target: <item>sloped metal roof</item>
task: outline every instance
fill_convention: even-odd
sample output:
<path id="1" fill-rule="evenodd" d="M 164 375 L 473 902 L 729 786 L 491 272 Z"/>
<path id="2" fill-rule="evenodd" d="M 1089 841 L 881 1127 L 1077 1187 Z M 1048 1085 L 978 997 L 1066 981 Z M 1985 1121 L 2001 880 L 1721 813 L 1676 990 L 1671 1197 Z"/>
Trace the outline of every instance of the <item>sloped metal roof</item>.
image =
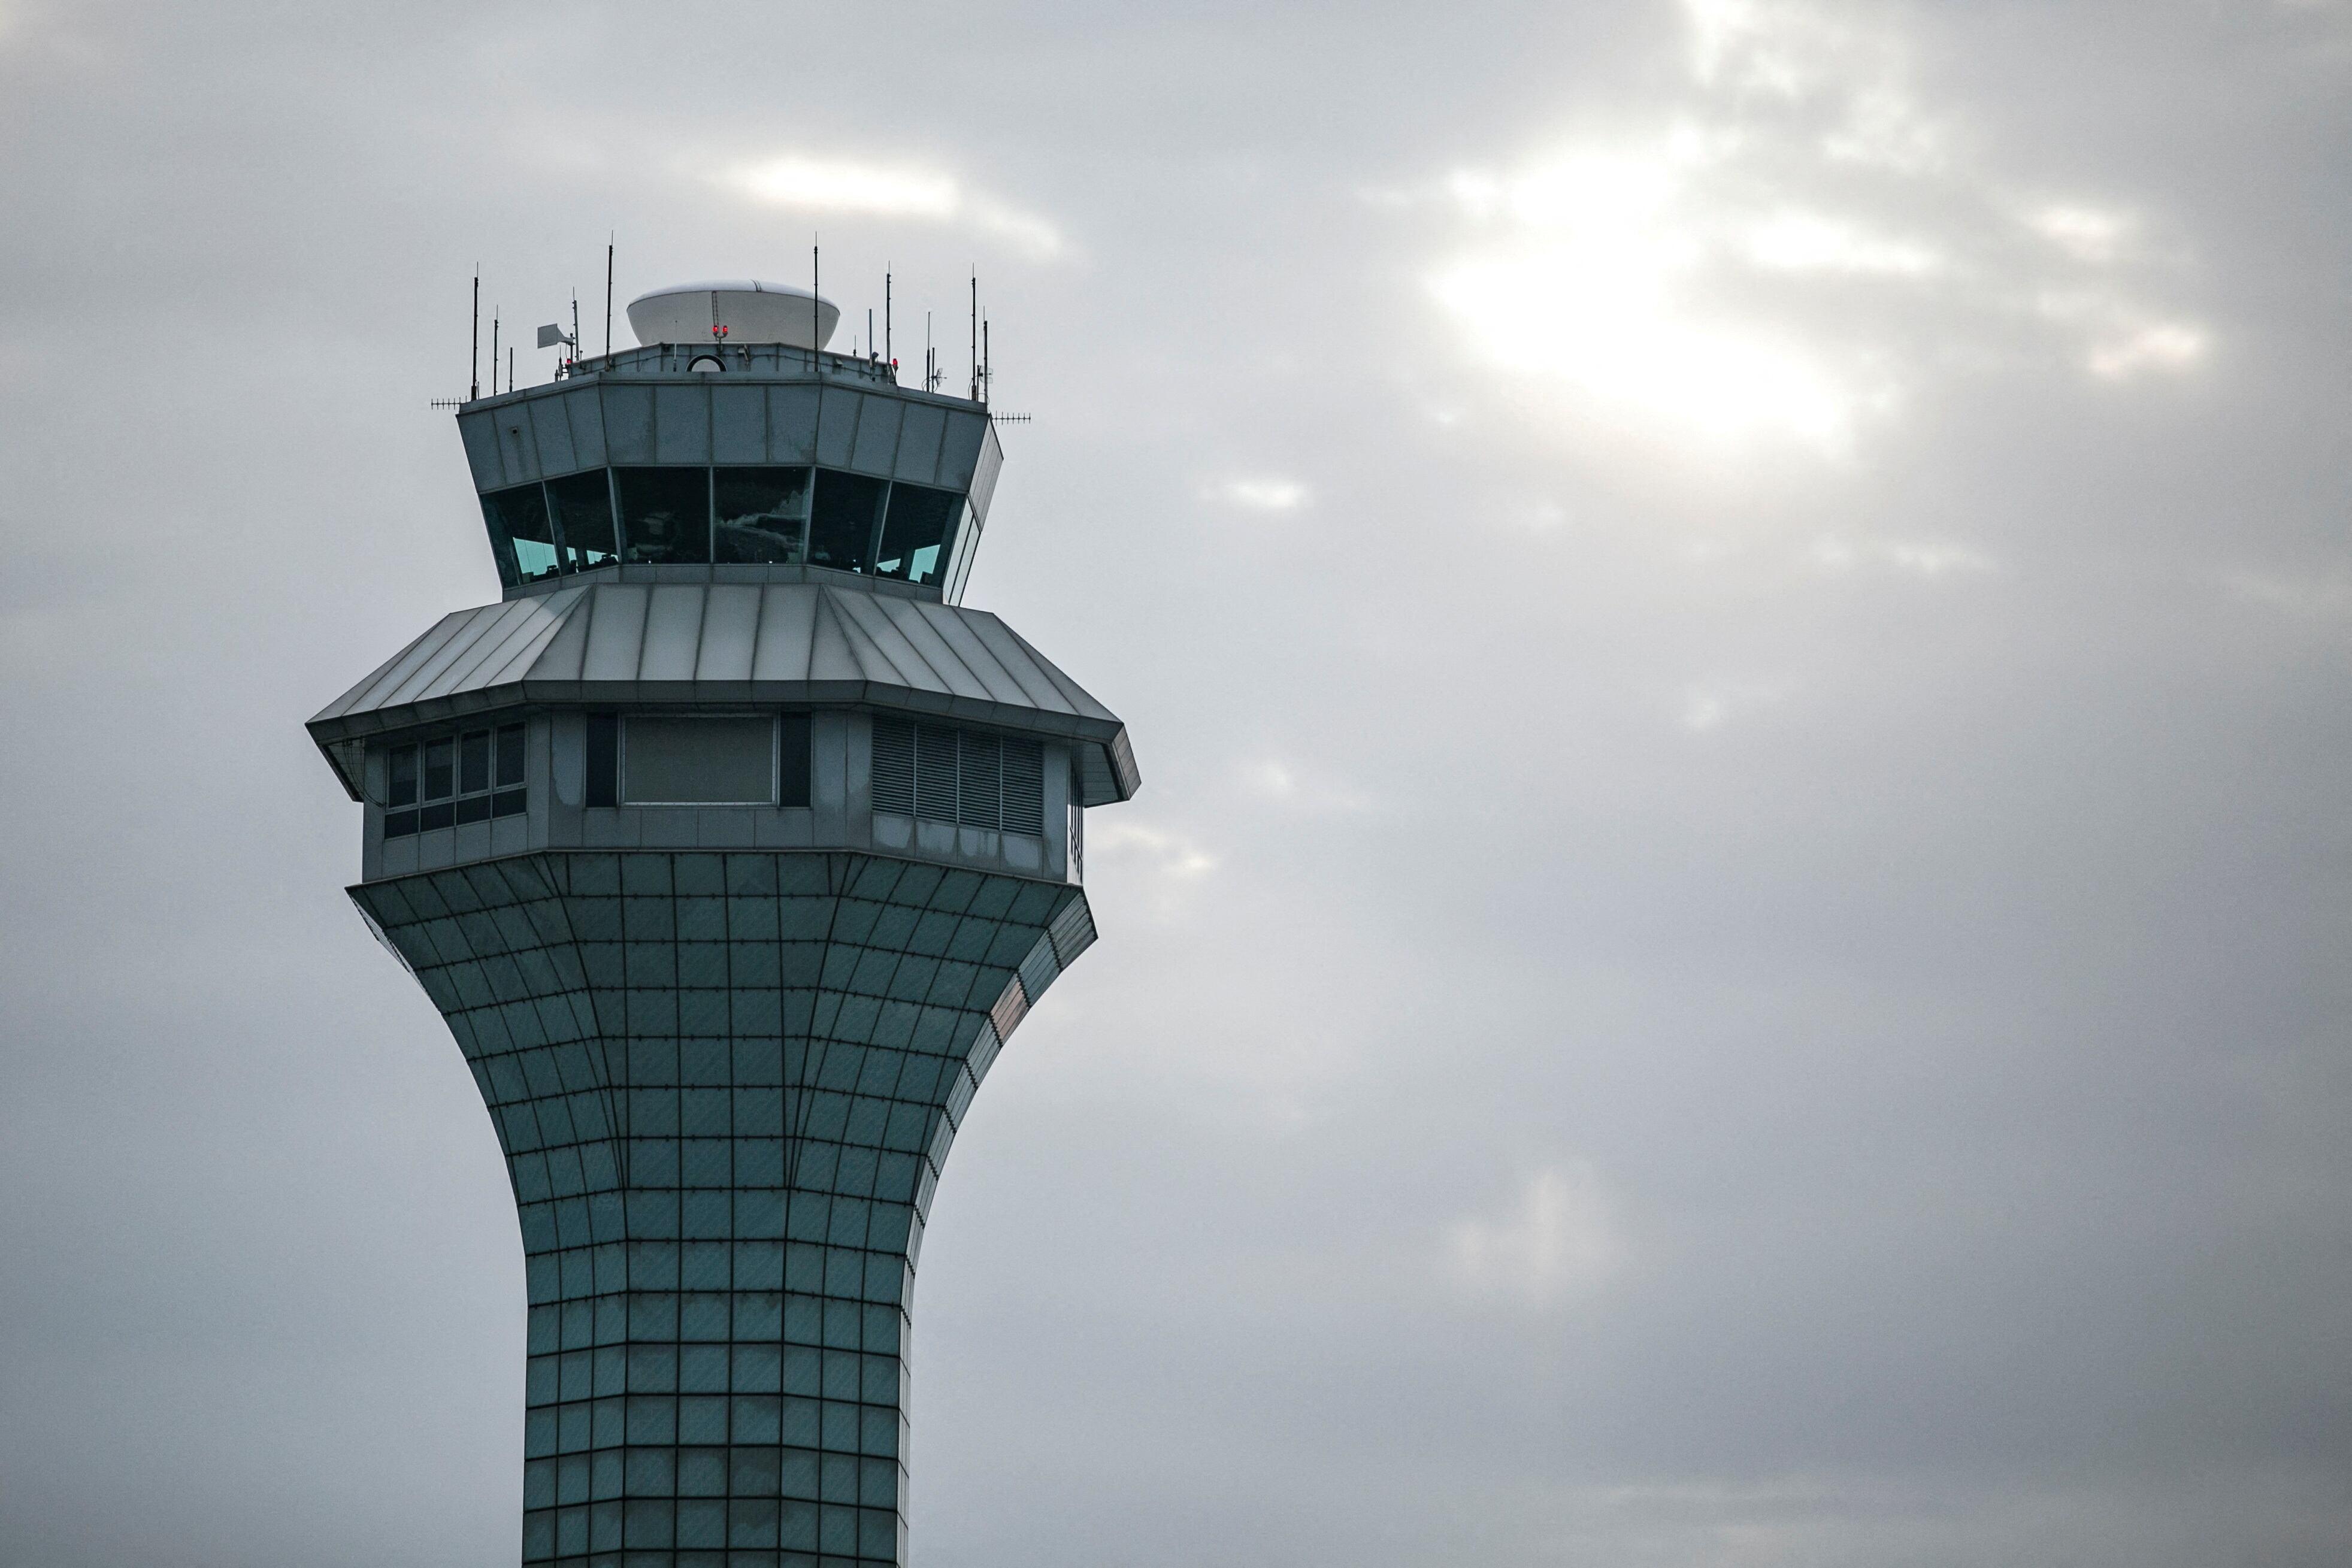
<path id="1" fill-rule="evenodd" d="M 991 613 L 809 582 L 760 584 L 595 584 L 452 613 L 313 718 L 307 727 L 321 748 L 424 721 L 529 703 L 633 706 L 857 704 L 1077 741 L 1086 805 L 1129 799 L 1140 783 L 1123 722 Z"/>

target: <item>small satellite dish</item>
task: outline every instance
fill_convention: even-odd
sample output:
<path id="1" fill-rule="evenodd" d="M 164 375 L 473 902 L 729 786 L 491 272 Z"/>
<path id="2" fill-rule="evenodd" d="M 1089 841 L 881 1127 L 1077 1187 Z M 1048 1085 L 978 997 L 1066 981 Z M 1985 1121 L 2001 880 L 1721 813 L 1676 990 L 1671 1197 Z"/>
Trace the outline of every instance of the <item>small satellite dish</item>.
<path id="1" fill-rule="evenodd" d="M 728 280 L 679 285 L 644 293 L 626 306 L 629 321 L 639 343 L 722 343 L 728 346 L 775 343 L 802 348 L 822 347 L 836 328 L 840 312 L 835 304 L 793 286 L 758 280 Z"/>

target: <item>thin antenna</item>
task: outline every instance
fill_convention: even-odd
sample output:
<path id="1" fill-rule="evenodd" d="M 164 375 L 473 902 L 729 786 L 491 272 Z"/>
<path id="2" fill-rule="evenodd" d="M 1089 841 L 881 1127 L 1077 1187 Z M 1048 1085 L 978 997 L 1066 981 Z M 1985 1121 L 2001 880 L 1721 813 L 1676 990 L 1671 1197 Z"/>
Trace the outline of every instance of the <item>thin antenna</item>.
<path id="1" fill-rule="evenodd" d="M 821 332 L 820 322 L 821 257 L 817 235 L 813 234 L 812 261 L 812 336 L 811 363 L 813 371 L 822 371 L 819 356 Z"/>
<path id="2" fill-rule="evenodd" d="M 576 289 L 572 294 L 572 335 L 571 345 L 571 357 L 566 363 L 575 363 L 580 355 L 580 330 Z"/>
<path id="3" fill-rule="evenodd" d="M 891 318 L 891 274 L 886 268 L 886 299 L 884 315 L 884 330 L 885 341 L 884 358 L 890 370 L 892 384 L 898 384 L 896 362 L 893 353 Z"/>
<path id="4" fill-rule="evenodd" d="M 990 389 L 991 375 L 988 348 L 988 321 L 983 317 L 982 322 L 982 354 L 980 381 L 982 393 L 980 400 L 985 405 Z"/>
<path id="5" fill-rule="evenodd" d="M 604 353 L 608 358 L 612 352 L 612 328 L 614 247 L 611 232 L 608 230 L 608 259 L 604 317 Z"/>
<path id="6" fill-rule="evenodd" d="M 470 393 L 468 401 L 478 400 L 480 395 L 479 378 L 479 271 L 478 264 L 473 281 L 473 308 L 470 365 Z"/>
<path id="7" fill-rule="evenodd" d="M 938 380 L 932 340 L 932 311 L 926 310 L 926 327 L 923 389 L 927 392 L 936 392 Z"/>
<path id="8" fill-rule="evenodd" d="M 977 283 L 975 271 L 971 278 L 971 357 L 970 392 L 971 401 L 980 402 L 980 361 L 979 314 L 977 307 Z"/>
<path id="9" fill-rule="evenodd" d="M 498 395 L 498 368 L 499 316 L 494 306 L 491 363 L 492 377 L 491 384 L 492 396 Z"/>
<path id="10" fill-rule="evenodd" d="M 507 392 L 511 393 L 515 390 L 515 360 L 516 351 L 510 347 L 508 351 L 509 363 Z"/>
<path id="11" fill-rule="evenodd" d="M 869 359 L 873 356 L 874 321 L 874 314 L 870 308 L 866 310 L 867 320 L 867 329 L 866 336 L 866 353 Z"/>

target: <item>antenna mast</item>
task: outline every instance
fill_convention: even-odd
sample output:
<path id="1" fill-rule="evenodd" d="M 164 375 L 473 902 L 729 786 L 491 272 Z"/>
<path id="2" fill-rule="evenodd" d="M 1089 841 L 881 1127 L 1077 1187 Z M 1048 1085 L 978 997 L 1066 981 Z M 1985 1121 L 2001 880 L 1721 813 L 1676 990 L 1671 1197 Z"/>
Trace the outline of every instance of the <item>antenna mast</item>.
<path id="1" fill-rule="evenodd" d="M 811 362 L 813 372 L 821 372 L 821 363 L 819 359 L 821 331 L 820 303 L 821 285 L 821 251 L 816 236 L 813 234 L 812 260 L 812 331 Z"/>
<path id="2" fill-rule="evenodd" d="M 612 326 L 614 247 L 612 236 L 608 231 L 608 258 L 604 318 L 604 353 L 608 358 L 612 352 Z"/>
<path id="3" fill-rule="evenodd" d="M 886 269 L 886 297 L 884 315 L 884 330 L 885 341 L 884 358 L 890 371 L 891 380 L 894 385 L 898 384 L 896 362 L 893 356 L 891 318 L 891 273 Z"/>
<path id="4" fill-rule="evenodd" d="M 974 402 L 980 402 L 980 348 L 979 314 L 977 307 L 977 283 L 975 271 L 971 279 L 971 382 L 970 399 Z"/>
<path id="5" fill-rule="evenodd" d="M 473 304 L 470 364 L 470 392 L 468 401 L 478 400 L 480 395 L 479 381 L 479 340 L 478 321 L 479 271 L 478 264 L 473 281 Z"/>
<path id="6" fill-rule="evenodd" d="M 492 379 L 491 384 L 491 393 L 494 397 L 498 393 L 498 369 L 499 315 L 494 307 L 491 362 Z"/>

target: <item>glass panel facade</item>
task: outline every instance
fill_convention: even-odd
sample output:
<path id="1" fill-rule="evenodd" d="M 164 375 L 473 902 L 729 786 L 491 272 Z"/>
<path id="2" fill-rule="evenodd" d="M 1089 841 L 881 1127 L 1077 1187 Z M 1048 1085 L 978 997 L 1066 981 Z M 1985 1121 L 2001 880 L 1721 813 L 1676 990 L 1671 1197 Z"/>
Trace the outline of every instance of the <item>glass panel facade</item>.
<path id="1" fill-rule="evenodd" d="M 804 468 L 762 468 L 720 467 L 713 471 L 715 511 L 714 555 L 719 562 L 800 563 L 804 558 L 809 510 L 810 470 Z"/>
<path id="2" fill-rule="evenodd" d="M 875 531 L 887 486 L 884 480 L 820 468 L 816 473 L 808 557 L 808 563 L 862 573 L 869 569 Z"/>
<path id="3" fill-rule="evenodd" d="M 503 581 L 511 585 L 557 575 L 559 569 L 553 529 L 541 487 L 536 483 L 483 494 L 481 502 Z"/>
<path id="4" fill-rule="evenodd" d="M 525 855 L 369 884 L 354 892 L 447 1020 L 492 1113 L 519 1205 L 529 1300 L 521 1560 L 529 1564 L 757 1568 L 898 1568 L 906 1560 L 908 1305 L 920 1239 L 943 1160 L 976 1089 L 1025 1009 L 1093 938 L 1082 895 L 1071 888 L 842 853 L 638 853 Z"/>
<path id="5" fill-rule="evenodd" d="M 501 580 L 509 587 L 617 563 L 675 563 L 814 564 L 940 586 L 969 556 L 961 536 L 971 531 L 970 510 L 961 493 L 835 470 L 789 466 L 661 467 L 601 468 L 485 494 L 481 499 Z"/>
<path id="6" fill-rule="evenodd" d="M 564 571 L 574 572 L 611 563 L 617 557 L 610 485 L 606 470 L 599 469 L 546 481 L 545 491 L 557 524 Z"/>
<path id="7" fill-rule="evenodd" d="M 702 563 L 710 561 L 709 469 L 700 467 L 686 468 L 623 468 L 613 469 L 620 507 L 623 561 L 640 563 Z"/>
<path id="8" fill-rule="evenodd" d="M 934 584 L 940 580 L 948 535 L 962 500 L 957 492 L 902 483 L 891 486 L 882 539 L 875 566 L 876 574 Z"/>

